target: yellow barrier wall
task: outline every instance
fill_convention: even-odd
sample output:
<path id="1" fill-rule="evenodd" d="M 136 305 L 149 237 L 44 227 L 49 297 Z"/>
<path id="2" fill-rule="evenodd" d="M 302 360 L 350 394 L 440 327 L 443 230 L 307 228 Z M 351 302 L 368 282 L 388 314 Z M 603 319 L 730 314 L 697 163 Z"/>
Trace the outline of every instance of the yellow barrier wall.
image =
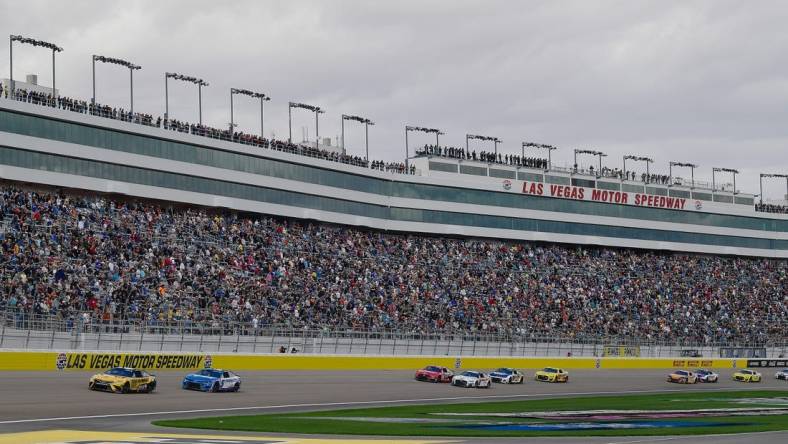
<path id="1" fill-rule="evenodd" d="M 16 351 L 0 351 L 0 371 L 42 371 L 103 369 L 116 366 L 124 366 L 157 370 L 183 370 L 209 367 L 241 370 L 414 370 L 427 365 L 439 365 L 454 369 L 488 369 L 505 366 L 526 369 L 535 369 L 550 366 L 570 369 L 661 369 L 706 367 L 715 368 L 741 368 L 747 365 L 746 359 L 628 358 L 579 358 L 477 357 L 381 356 L 270 354 L 247 355 L 229 354 L 161 353 L 48 352 Z"/>

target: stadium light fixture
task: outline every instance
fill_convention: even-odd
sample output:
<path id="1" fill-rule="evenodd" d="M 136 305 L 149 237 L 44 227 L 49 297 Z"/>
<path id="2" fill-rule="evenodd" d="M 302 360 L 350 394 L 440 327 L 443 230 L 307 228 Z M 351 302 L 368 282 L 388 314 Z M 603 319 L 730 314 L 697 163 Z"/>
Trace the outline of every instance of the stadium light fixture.
<path id="1" fill-rule="evenodd" d="M 577 154 L 587 154 L 599 157 L 599 170 L 597 171 L 597 175 L 601 174 L 602 166 L 602 157 L 606 157 L 607 155 L 600 151 L 590 150 L 574 149 L 574 169 L 576 173 L 577 167 Z"/>
<path id="2" fill-rule="evenodd" d="M 673 186 L 672 174 L 672 170 L 673 166 L 683 167 L 687 167 L 691 169 L 691 189 L 694 189 L 694 169 L 698 167 L 696 164 L 679 162 L 669 161 L 669 182 L 668 186 Z"/>
<path id="3" fill-rule="evenodd" d="M 554 146 L 545 144 L 541 144 L 529 142 L 522 142 L 522 153 L 520 157 L 525 158 L 525 147 L 531 147 L 539 149 L 546 149 L 548 152 L 548 166 L 547 170 L 551 170 L 551 151 L 558 149 Z"/>
<path id="4" fill-rule="evenodd" d="M 466 152 L 470 151 L 469 150 L 469 140 L 474 139 L 472 140 L 491 141 L 494 143 L 494 153 L 497 157 L 497 144 L 503 142 L 499 138 L 495 137 L 486 136 L 478 135 L 466 134 Z"/>
<path id="5" fill-rule="evenodd" d="M 760 183 L 760 204 L 763 205 L 763 178 L 786 178 L 786 195 L 788 199 L 788 174 L 780 174 L 764 173 L 760 173 L 759 181 Z"/>
<path id="6" fill-rule="evenodd" d="M 439 136 L 444 134 L 441 130 L 433 128 L 419 127 L 415 126 L 411 126 L 405 125 L 405 144 L 406 152 L 405 161 L 406 171 L 409 165 L 409 154 L 408 133 L 412 131 L 418 132 L 429 133 L 434 133 L 436 137 L 436 147 L 439 147 Z"/>
<path id="7" fill-rule="evenodd" d="M 92 55 L 92 104 L 96 105 L 96 62 L 98 61 L 104 63 L 114 64 L 128 68 L 130 73 L 130 111 L 133 115 L 133 74 L 134 70 L 139 70 L 141 67 L 125 60 L 97 55 Z"/>
<path id="8" fill-rule="evenodd" d="M 209 84 L 202 79 L 191 76 L 187 76 L 175 73 L 165 72 L 165 119 L 169 119 L 168 106 L 168 79 L 170 78 L 196 84 L 198 87 L 198 102 L 199 124 L 202 125 L 202 111 L 201 90 L 202 86 L 209 86 Z"/>
<path id="9" fill-rule="evenodd" d="M 41 47 L 49 49 L 52 51 L 52 72 L 53 76 L 52 85 L 52 96 L 57 98 L 56 87 L 56 73 L 55 56 L 57 52 L 62 52 L 63 48 L 51 43 L 43 41 L 12 34 L 9 38 L 9 45 L 10 49 L 9 53 L 10 57 L 10 85 L 11 93 L 13 94 L 15 90 L 15 84 L 13 78 L 13 42 L 17 42 L 31 45 L 35 47 Z"/>
<path id="10" fill-rule="evenodd" d="M 721 168 L 715 167 L 711 169 L 713 173 L 712 178 L 712 192 L 716 192 L 716 172 L 727 172 L 732 173 L 733 179 L 733 194 L 736 195 L 736 175 L 740 172 L 734 169 L 728 168 Z"/>
<path id="11" fill-rule="evenodd" d="M 318 115 L 326 112 L 319 107 L 295 102 L 289 102 L 288 111 L 289 141 L 292 144 L 292 108 L 298 108 L 307 110 L 315 113 L 316 135 L 316 150 L 319 146 L 319 122 Z"/>
<path id="12" fill-rule="evenodd" d="M 646 162 L 646 173 L 648 177 L 650 175 L 649 166 L 650 163 L 653 163 L 653 159 L 647 157 L 632 155 L 623 155 L 623 172 L 625 178 L 627 175 L 626 160 L 641 161 Z"/>
<path id="13" fill-rule="evenodd" d="M 264 101 L 270 101 L 270 97 L 265 94 L 251 91 L 246 89 L 230 88 L 230 133 L 233 134 L 235 125 L 234 120 L 234 107 L 233 96 L 236 94 L 245 95 L 254 98 L 260 98 L 260 137 L 264 138 Z"/>
<path id="14" fill-rule="evenodd" d="M 365 125 L 365 159 L 368 160 L 369 158 L 368 131 L 368 127 L 371 125 L 375 126 L 374 122 L 369 119 L 358 116 L 342 114 L 341 119 L 341 130 L 342 146 L 343 154 L 346 154 L 345 143 L 345 139 L 344 122 L 347 120 L 356 121 Z"/>

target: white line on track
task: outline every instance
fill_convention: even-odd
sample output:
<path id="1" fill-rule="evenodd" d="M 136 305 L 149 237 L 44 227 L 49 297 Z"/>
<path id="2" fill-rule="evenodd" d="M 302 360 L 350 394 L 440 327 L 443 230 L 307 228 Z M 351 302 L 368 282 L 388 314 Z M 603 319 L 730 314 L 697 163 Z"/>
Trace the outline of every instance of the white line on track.
<path id="1" fill-rule="evenodd" d="M 788 437 L 788 433 L 784 430 L 777 430 L 773 431 L 751 432 L 724 434 L 690 435 L 680 435 L 665 437 L 660 437 L 656 436 L 651 438 L 647 438 L 630 441 L 611 441 L 604 444 L 631 444 L 657 442 L 674 440 L 685 441 L 688 439 L 692 439 L 696 441 L 705 440 L 712 440 L 721 438 L 741 440 L 740 438 L 750 435 L 752 435 L 786 434 Z"/>
<path id="2" fill-rule="evenodd" d="M 43 422 L 68 421 L 74 420 L 112 418 L 201 413 L 230 412 L 236 411 L 267 410 L 291 408 L 329 407 L 380 404 L 409 403 L 464 400 L 469 401 L 484 399 L 503 399 L 526 398 L 553 396 L 559 397 L 589 395 L 610 395 L 652 393 L 687 392 L 703 392 L 704 390 L 670 389 L 654 389 L 647 390 L 609 391 L 552 393 L 505 395 L 495 395 L 425 398 L 370 401 L 359 401 L 316 403 L 290 404 L 262 406 L 234 407 L 222 408 L 166 411 L 125 413 L 81 416 L 42 418 L 0 421 L 0 425 L 5 424 L 13 424 Z"/>

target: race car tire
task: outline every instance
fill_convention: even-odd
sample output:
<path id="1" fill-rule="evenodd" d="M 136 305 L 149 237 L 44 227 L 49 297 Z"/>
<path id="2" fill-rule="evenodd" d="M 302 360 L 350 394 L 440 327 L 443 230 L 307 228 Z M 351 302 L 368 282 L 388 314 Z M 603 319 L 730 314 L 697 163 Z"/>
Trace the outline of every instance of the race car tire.
<path id="1" fill-rule="evenodd" d="M 156 388 L 156 382 L 154 381 L 149 384 L 148 385 L 146 389 L 146 393 L 153 393 Z"/>
<path id="2" fill-rule="evenodd" d="M 679 383 L 684 384 L 688 383 L 686 378 L 681 378 L 680 380 L 679 378 Z"/>
<path id="3" fill-rule="evenodd" d="M 93 382 L 91 380 L 88 385 L 89 390 L 95 390 L 95 387 Z"/>
<path id="4" fill-rule="evenodd" d="M 120 393 L 125 394 L 129 393 L 130 391 L 130 385 L 127 381 L 122 387 Z"/>
<path id="5" fill-rule="evenodd" d="M 218 392 L 219 390 L 219 384 L 218 382 L 214 382 L 212 386 L 210 391 L 214 393 Z"/>
<path id="6" fill-rule="evenodd" d="M 234 392 L 238 392 L 240 389 L 240 383 L 235 383 L 235 384 L 232 390 Z"/>

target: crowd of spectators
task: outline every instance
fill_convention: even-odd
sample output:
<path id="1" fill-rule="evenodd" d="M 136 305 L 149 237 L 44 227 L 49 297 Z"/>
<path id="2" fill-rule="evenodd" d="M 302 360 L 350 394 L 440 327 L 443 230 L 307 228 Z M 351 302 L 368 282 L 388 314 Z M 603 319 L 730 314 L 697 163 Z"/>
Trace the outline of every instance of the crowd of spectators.
<path id="1" fill-rule="evenodd" d="M 580 339 L 603 336 L 702 343 L 784 340 L 788 319 L 788 260 L 713 256 L 637 250 L 391 234 L 348 227 L 162 205 L 148 202 L 112 200 L 104 196 L 65 194 L 56 190 L 32 191 L 5 184 L 0 187 L 0 247 L 2 251 L 0 307 L 9 313 L 104 322 L 126 319 L 154 325 L 224 325 L 235 322 L 255 328 L 272 325 L 299 328 L 458 333 L 493 333 L 540 337 L 557 335 Z"/>
<path id="2" fill-rule="evenodd" d="M 423 148 L 416 151 L 416 156 L 434 156 L 465 160 L 471 160 L 513 166 L 525 167 L 543 169 L 548 169 L 548 164 L 547 159 L 536 158 L 482 151 L 477 153 L 475 150 L 467 150 L 463 148 L 445 147 L 427 144 Z"/>
<path id="3" fill-rule="evenodd" d="M 416 173 L 416 169 L 414 165 L 407 166 L 403 163 L 393 162 L 373 161 L 371 167 L 373 169 L 381 171 L 392 172 L 402 174 L 408 174 L 412 175 Z"/>
<path id="4" fill-rule="evenodd" d="M 394 173 L 409 174 L 415 174 L 415 168 L 405 168 L 404 164 L 375 161 L 371 163 L 364 158 L 335 151 L 316 148 L 307 144 L 295 144 L 288 141 L 269 140 L 259 136 L 219 129 L 200 124 L 194 124 L 165 117 L 164 119 L 143 113 L 132 113 L 123 109 L 73 99 L 61 96 L 55 98 L 50 94 L 43 93 L 16 88 L 11 98 L 15 100 L 44 106 L 48 106 L 70 111 L 139 124 L 178 132 L 276 150 L 309 157 L 367 168 Z M 0 84 L 0 97 L 8 98 L 9 91 Z"/>
<path id="5" fill-rule="evenodd" d="M 766 203 L 757 203 L 755 206 L 756 211 L 761 212 L 783 214 L 788 214 L 788 205 L 782 205 Z"/>

